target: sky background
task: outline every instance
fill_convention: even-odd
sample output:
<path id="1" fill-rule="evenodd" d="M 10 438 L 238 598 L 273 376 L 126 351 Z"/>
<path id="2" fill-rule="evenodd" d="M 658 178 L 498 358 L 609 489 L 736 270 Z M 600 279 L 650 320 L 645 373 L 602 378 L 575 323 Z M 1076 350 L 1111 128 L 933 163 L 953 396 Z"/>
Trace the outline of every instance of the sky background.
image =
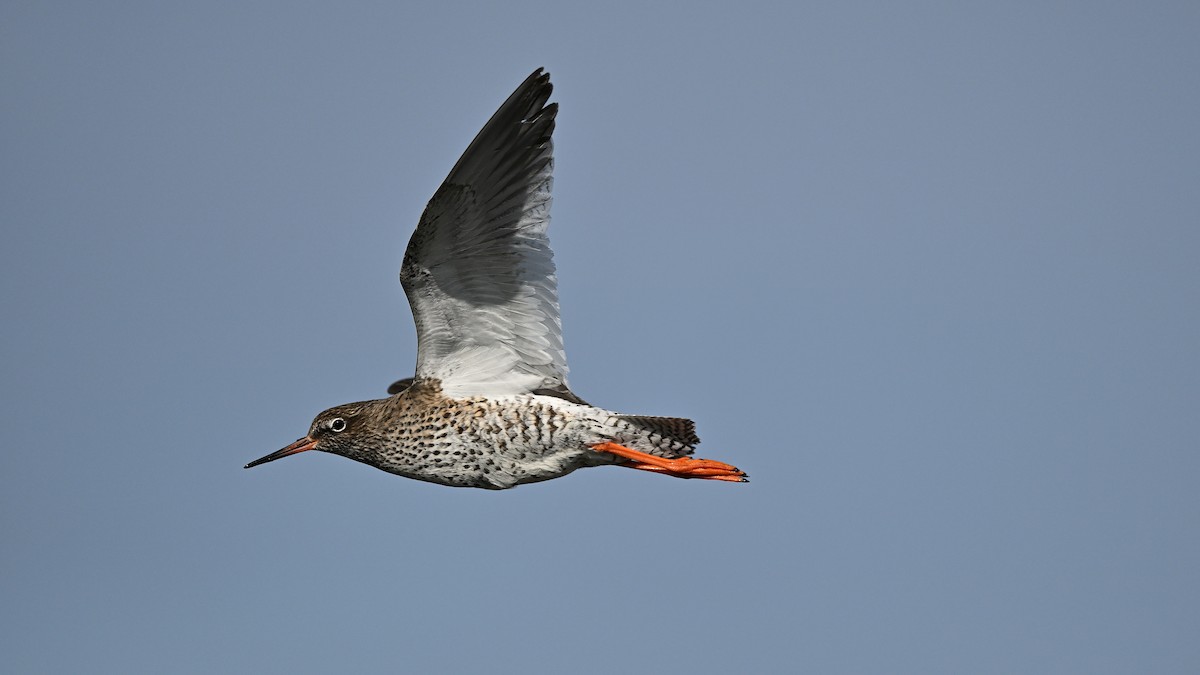
<path id="1" fill-rule="evenodd" d="M 3 226 L 0 499 L 0 670 L 11 673 L 432 672 L 1194 673 L 1200 671 L 1200 118 L 1200 6 L 1195 3 L 743 3 L 7 2 L 0 9 L 0 221 Z M 428 198 L 487 117 L 536 66 L 550 69 L 560 106 L 552 231 L 573 389 L 613 410 L 696 418 L 705 455 L 746 468 L 750 485 L 677 480 L 606 467 L 504 492 L 461 490 L 411 481 L 317 452 L 244 472 L 243 464 L 303 436 L 314 413 L 338 403 L 376 397 L 415 363 L 414 328 L 397 277 L 404 246 Z"/>

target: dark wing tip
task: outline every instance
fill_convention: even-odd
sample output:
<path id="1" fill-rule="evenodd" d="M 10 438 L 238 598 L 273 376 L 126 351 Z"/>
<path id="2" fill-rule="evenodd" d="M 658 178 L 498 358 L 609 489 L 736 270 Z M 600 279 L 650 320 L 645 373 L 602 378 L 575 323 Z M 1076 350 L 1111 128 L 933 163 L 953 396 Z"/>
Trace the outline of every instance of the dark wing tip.
<path id="1" fill-rule="evenodd" d="M 524 142 L 516 142 L 514 147 L 529 150 L 547 143 L 553 133 L 558 104 L 548 102 L 553 90 L 549 72 L 539 67 L 521 83 L 499 107 L 474 138 L 449 173 L 444 184 L 469 184 L 474 171 L 484 164 L 496 164 L 494 153 L 499 150 L 513 151 L 514 138 L 519 137 Z"/>
<path id="2" fill-rule="evenodd" d="M 546 71 L 544 67 L 539 67 L 529 75 L 523 83 L 517 89 L 518 92 L 527 88 L 534 88 L 545 89 L 545 93 L 548 97 L 554 88 L 550 80 L 550 73 Z"/>

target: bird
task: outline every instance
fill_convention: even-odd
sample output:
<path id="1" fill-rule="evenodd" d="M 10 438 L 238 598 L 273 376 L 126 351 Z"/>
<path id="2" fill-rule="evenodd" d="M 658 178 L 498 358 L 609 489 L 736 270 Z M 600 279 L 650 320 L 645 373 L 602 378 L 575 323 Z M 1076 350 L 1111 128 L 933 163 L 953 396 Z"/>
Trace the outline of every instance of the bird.
<path id="1" fill-rule="evenodd" d="M 279 450 L 244 465 L 246 469 L 314 449 L 348 458 L 400 476 L 448 486 L 499 490 L 560 477 L 581 468 L 611 465 L 682 478 L 748 482 L 747 474 L 728 463 L 691 457 L 699 440 L 691 419 L 619 413 L 589 404 L 570 390 L 561 330 L 556 271 L 547 235 L 554 162 L 552 137 L 558 112 L 549 73 L 539 67 L 516 88 L 477 134 L 428 203 L 404 253 L 399 277 L 412 311 L 417 334 L 416 375 L 391 384 L 388 397 L 335 406 L 316 415 L 305 436 Z"/>

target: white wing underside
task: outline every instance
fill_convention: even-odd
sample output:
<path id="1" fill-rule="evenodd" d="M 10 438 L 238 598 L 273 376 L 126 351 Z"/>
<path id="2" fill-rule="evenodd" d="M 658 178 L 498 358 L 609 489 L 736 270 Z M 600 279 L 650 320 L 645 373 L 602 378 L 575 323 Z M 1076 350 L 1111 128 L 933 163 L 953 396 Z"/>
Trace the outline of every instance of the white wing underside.
<path id="1" fill-rule="evenodd" d="M 549 76 L 538 69 L 510 96 L 474 139 L 427 206 L 410 241 L 401 272 L 401 280 L 412 308 L 418 336 L 417 377 L 439 379 L 444 393 L 452 397 L 512 395 L 542 390 L 567 391 L 567 367 L 562 342 L 554 265 L 547 235 L 551 197 L 553 158 L 551 136 L 558 104 L 545 105 L 551 91 Z"/>

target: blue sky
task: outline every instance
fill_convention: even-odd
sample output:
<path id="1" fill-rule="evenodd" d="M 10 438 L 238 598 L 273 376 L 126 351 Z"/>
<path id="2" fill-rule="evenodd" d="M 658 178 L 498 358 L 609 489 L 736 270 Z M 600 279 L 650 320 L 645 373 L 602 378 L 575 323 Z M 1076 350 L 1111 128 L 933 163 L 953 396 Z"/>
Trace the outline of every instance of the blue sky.
<path id="1" fill-rule="evenodd" d="M 8 417 L 0 463 L 0 670 L 7 672 L 449 672 L 1192 673 L 1200 669 L 1199 492 L 1200 186 L 1200 12 L 1193 3 L 907 3 L 568 5 L 560 3 L 10 3 L 0 10 L 0 222 L 4 226 L 0 398 Z M 681 480 L 607 467 L 498 494 L 421 484 L 317 452 L 244 472 L 242 465 L 301 436 L 318 410 L 379 395 L 414 364 L 414 332 L 397 276 L 404 245 L 426 201 L 479 127 L 530 70 L 548 67 L 561 105 L 552 228 L 572 386 L 582 397 L 615 410 L 696 418 L 705 455 L 735 463 L 752 474 L 749 486 Z"/>

